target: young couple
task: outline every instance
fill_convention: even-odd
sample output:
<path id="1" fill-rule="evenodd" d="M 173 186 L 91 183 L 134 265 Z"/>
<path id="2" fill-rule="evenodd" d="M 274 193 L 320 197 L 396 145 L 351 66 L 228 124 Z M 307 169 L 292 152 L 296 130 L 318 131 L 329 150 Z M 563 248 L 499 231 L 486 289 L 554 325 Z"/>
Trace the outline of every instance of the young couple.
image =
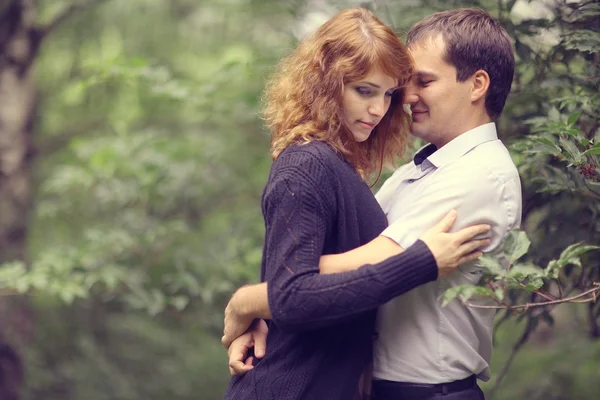
<path id="1" fill-rule="evenodd" d="M 271 151 L 274 160 L 261 202 L 266 228 L 260 284 L 242 287 L 234 294 L 225 312 L 224 344 L 228 349 L 232 379 L 224 398 L 233 400 L 254 399 L 349 400 L 370 393 L 373 399 L 484 399 L 476 379 L 489 380 L 494 310 L 467 307 L 457 300 L 442 309 L 440 295 L 451 286 L 478 281 L 481 272 L 475 260 L 484 252 L 500 255 L 502 242 L 509 231 L 520 226 L 521 196 L 519 175 L 506 149 L 498 139 L 494 122 L 502 112 L 515 71 L 511 42 L 505 30 L 482 9 L 460 9 L 433 14 L 416 24 L 408 33 L 406 46 L 371 11 L 347 9 L 328 21 L 283 59 L 267 87 L 265 117 L 272 132 Z M 403 152 L 410 134 L 429 142 L 410 162 L 397 170 L 374 197 L 364 179 Z M 403 106 L 410 105 L 411 116 Z"/>

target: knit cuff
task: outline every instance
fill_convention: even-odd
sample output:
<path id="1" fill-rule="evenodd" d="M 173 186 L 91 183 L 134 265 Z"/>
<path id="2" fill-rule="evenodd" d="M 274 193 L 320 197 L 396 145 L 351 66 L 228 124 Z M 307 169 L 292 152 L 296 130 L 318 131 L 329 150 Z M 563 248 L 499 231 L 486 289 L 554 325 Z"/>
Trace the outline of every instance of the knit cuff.
<path id="1" fill-rule="evenodd" d="M 401 254 L 391 257 L 379 264 L 378 268 L 380 275 L 384 281 L 390 283 L 388 286 L 392 292 L 388 295 L 395 297 L 413 289 L 423 284 L 436 280 L 438 276 L 438 271 L 437 264 L 433 255 L 425 243 L 418 239 L 414 244 L 409 247 Z"/>

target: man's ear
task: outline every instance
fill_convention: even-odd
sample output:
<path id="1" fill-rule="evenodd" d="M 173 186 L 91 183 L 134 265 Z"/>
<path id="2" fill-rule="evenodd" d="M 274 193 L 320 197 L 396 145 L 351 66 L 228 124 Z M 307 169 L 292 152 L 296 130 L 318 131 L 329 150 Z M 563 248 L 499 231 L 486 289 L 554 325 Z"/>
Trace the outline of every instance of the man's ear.
<path id="1" fill-rule="evenodd" d="M 482 98 L 484 99 L 490 84 L 490 78 L 488 74 L 485 70 L 478 70 L 473 74 L 472 79 L 473 84 L 471 96 L 471 101 L 475 102 Z"/>

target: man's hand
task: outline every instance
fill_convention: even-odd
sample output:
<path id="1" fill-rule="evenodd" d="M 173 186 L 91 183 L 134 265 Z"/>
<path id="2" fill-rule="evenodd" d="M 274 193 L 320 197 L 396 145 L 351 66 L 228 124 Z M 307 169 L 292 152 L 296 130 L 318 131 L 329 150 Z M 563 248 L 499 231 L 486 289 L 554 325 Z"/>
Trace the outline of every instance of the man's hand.
<path id="1" fill-rule="evenodd" d="M 250 326 L 255 319 L 272 319 L 268 303 L 268 287 L 266 282 L 257 284 L 244 286 L 239 289 L 234 293 L 225 310 L 224 327 L 224 334 L 221 340 L 223 345 L 228 348 L 234 340 L 243 334 Z"/>
<path id="2" fill-rule="evenodd" d="M 254 368 L 253 365 L 254 358 L 252 356 L 248 357 L 249 352 L 254 346 L 254 357 L 259 358 L 264 357 L 266 350 L 266 341 L 268 332 L 268 328 L 264 320 L 256 320 L 252 327 L 245 333 L 232 342 L 228 349 L 229 363 L 229 371 L 232 376 L 242 375 Z"/>

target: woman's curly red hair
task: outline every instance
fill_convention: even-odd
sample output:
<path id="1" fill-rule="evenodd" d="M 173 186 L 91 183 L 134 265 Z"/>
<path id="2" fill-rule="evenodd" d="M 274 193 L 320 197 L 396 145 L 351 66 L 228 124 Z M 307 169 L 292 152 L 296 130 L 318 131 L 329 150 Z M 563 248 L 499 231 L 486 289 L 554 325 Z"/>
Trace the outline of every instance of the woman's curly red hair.
<path id="1" fill-rule="evenodd" d="M 271 144 L 271 153 L 274 160 L 289 144 L 309 142 L 315 140 L 325 141 L 342 153 L 351 164 L 364 176 L 382 169 L 383 165 L 393 163 L 394 157 L 404 154 L 409 136 L 408 130 L 410 118 L 402 105 L 402 90 L 395 90 L 387 113 L 365 142 L 357 142 L 343 122 L 342 97 L 344 85 L 364 78 L 372 71 L 377 69 L 397 79 L 399 87 L 404 86 L 409 80 L 413 72 L 412 60 L 407 49 L 392 31 L 367 9 L 353 8 L 341 12 L 325 23 L 312 35 L 302 40 L 292 52 L 281 60 L 275 72 L 267 83 L 264 98 L 264 117 L 272 133 Z"/>

